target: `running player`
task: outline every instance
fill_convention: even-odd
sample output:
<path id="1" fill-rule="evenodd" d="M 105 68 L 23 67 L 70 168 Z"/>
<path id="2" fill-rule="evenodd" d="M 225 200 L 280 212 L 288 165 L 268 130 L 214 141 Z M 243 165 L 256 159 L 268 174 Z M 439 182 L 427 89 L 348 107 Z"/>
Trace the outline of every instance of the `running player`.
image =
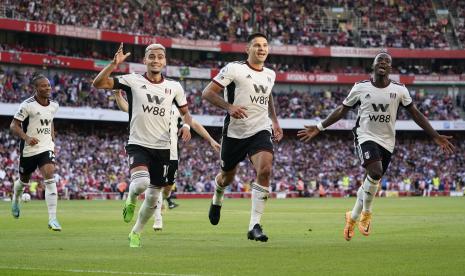
<path id="1" fill-rule="evenodd" d="M 246 61 L 240 62 L 231 62 L 225 66 L 203 91 L 203 98 L 218 107 L 225 109 L 228 113 L 224 122 L 221 150 L 221 171 L 215 178 L 216 186 L 209 212 L 210 223 L 216 226 L 219 222 L 225 188 L 232 183 L 238 168 L 238 164 L 248 156 L 252 163 L 257 174 L 256 180 L 252 185 L 252 202 L 251 217 L 249 225 L 248 239 L 265 242 L 269 239 L 263 232 L 260 222 L 270 192 L 269 188 L 273 157 L 273 148 L 272 139 L 279 142 L 282 137 L 282 131 L 276 116 L 271 92 L 275 81 L 275 72 L 265 67 L 264 63 L 268 55 L 268 41 L 266 35 L 259 33 L 249 35 L 246 50 L 248 57 Z M 221 95 L 225 89 L 225 100 Z"/>
<path id="2" fill-rule="evenodd" d="M 358 116 L 353 132 L 355 140 L 355 145 L 357 153 L 362 165 L 366 171 L 366 178 L 357 193 L 357 198 L 354 208 L 345 215 L 346 223 L 343 233 L 346 240 L 350 241 L 354 234 L 354 229 L 358 219 L 358 230 L 367 237 L 371 232 L 372 208 L 372 203 L 377 191 L 381 179 L 388 168 L 395 143 L 395 123 L 399 105 L 407 109 L 413 119 L 441 148 L 445 153 L 451 153 L 455 147 L 448 141 L 453 137 L 438 134 L 432 127 L 427 119 L 414 105 L 407 89 L 403 84 L 390 80 L 389 75 L 391 71 L 392 57 L 383 51 L 375 57 L 373 64 L 374 78 L 356 83 L 343 103 L 337 108 L 323 121 L 314 126 L 305 126 L 305 130 L 299 130 L 298 135 L 302 141 L 307 142 L 346 115 L 349 110 L 359 105 Z"/>
<path id="3" fill-rule="evenodd" d="M 93 85 L 97 88 L 108 89 L 121 89 L 125 91 L 128 97 L 129 129 L 129 139 L 126 148 L 129 158 L 131 180 L 128 197 L 123 207 L 123 218 L 125 222 L 130 222 L 133 216 L 138 195 L 145 191 L 145 199 L 140 209 L 137 221 L 129 235 L 130 247 L 141 247 L 140 236 L 144 226 L 153 215 L 159 197 L 162 189 L 166 184 L 165 179 L 168 171 L 170 154 L 170 116 L 173 103 L 177 106 L 184 119 L 185 123 L 179 132 L 184 142 L 190 140 L 190 127 L 192 119 L 187 107 L 187 103 L 183 88 L 179 82 L 165 78 L 161 73 L 166 64 L 166 49 L 160 44 L 152 44 L 146 47 L 143 62 L 148 70 L 142 75 L 136 73 L 123 75 L 111 78 L 110 75 L 131 53 L 123 54 L 123 46 L 122 42 L 114 57 L 113 61 L 102 70 L 93 81 Z"/>
<path id="4" fill-rule="evenodd" d="M 170 161 L 166 180 L 168 185 L 163 188 L 162 194 L 157 203 L 154 216 L 155 220 L 152 228 L 156 231 L 162 230 L 163 224 L 162 216 L 161 212 L 163 204 L 163 198 L 167 200 L 170 209 L 174 208 L 172 204 L 176 204 L 170 200 L 171 192 L 175 184 L 175 180 L 177 173 L 179 156 L 178 155 L 178 133 L 183 124 L 182 116 L 176 108 L 173 108 L 172 111 L 170 127 L 171 142 L 170 155 Z M 192 119 L 192 126 L 193 130 L 206 140 L 207 140 L 216 152 L 219 152 L 220 146 L 210 135 L 206 129 L 199 123 L 196 120 Z M 115 99 L 118 106 L 123 112 L 128 112 L 128 103 L 122 95 L 121 90 L 115 90 Z"/>
<path id="5" fill-rule="evenodd" d="M 14 184 L 14 190 L 12 202 L 12 214 L 14 218 L 19 218 L 20 214 L 20 207 L 19 200 L 23 192 L 24 185 L 28 185 L 32 173 L 38 168 L 44 180 L 45 188 L 45 197 L 49 218 L 48 227 L 54 231 L 61 231 L 62 228 L 57 219 L 56 215 L 58 194 L 56 183 L 54 178 L 55 166 L 54 141 L 55 135 L 53 121 L 55 114 L 59 107 L 58 103 L 50 99 L 51 95 L 51 86 L 49 80 L 43 75 L 39 74 L 35 74 L 32 79 L 32 85 L 35 91 L 34 96 L 22 102 L 11 123 L 10 128 L 13 134 L 21 138 L 20 149 L 19 178 Z"/>

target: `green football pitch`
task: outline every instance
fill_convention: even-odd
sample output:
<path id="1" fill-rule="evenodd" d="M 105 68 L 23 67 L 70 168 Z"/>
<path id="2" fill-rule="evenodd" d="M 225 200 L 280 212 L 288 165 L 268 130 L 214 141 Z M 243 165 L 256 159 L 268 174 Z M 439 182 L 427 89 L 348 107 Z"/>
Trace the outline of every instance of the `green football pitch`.
<path id="1" fill-rule="evenodd" d="M 376 198 L 374 205 L 373 232 L 368 238 L 357 232 L 351 243 L 343 239 L 344 212 L 353 206 L 355 198 L 347 199 L 274 199 L 269 201 L 262 221 L 265 233 L 271 238 L 266 244 L 247 240 L 246 235 L 249 219 L 250 199 L 226 199 L 219 226 L 209 225 L 208 214 L 209 200 L 178 200 L 181 206 L 164 214 L 164 228 L 162 232 L 153 232 L 151 220 L 142 235 L 142 248 L 129 248 L 127 237 L 132 225 L 123 222 L 121 214 L 122 201 L 59 201 L 59 219 L 63 227 L 63 232 L 52 232 L 47 229 L 46 203 L 35 201 L 22 205 L 21 219 L 13 219 L 10 214 L 10 203 L 0 202 L 0 275 L 235 275 L 465 275 L 465 198 Z"/>

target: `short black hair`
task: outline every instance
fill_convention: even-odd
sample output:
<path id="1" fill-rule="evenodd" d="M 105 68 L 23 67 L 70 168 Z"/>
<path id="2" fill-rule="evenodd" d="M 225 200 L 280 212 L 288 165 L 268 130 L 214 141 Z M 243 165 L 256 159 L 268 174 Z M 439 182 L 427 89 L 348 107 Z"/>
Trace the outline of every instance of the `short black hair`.
<path id="1" fill-rule="evenodd" d="M 35 72 L 36 73 L 33 73 L 31 81 L 31 83 L 35 86 L 37 81 L 40 79 L 46 78 L 43 74 Z"/>
<path id="2" fill-rule="evenodd" d="M 268 38 L 265 34 L 258 32 L 254 33 L 253 33 L 247 37 L 247 42 L 249 43 L 254 39 L 257 37 L 262 37 L 268 40 Z"/>

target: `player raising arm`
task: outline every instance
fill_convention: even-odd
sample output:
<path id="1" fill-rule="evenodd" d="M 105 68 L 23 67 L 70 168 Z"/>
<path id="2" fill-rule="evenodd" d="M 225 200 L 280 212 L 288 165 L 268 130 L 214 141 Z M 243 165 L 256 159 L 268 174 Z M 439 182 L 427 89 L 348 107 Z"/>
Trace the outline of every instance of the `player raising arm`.
<path id="1" fill-rule="evenodd" d="M 123 52 L 122 42 L 114 57 L 113 61 L 102 70 L 93 81 L 93 85 L 97 88 L 110 89 L 121 89 L 125 91 L 128 97 L 129 131 L 129 138 L 126 149 L 129 159 L 131 178 L 129 193 L 123 209 L 123 218 L 125 222 L 130 222 L 133 216 L 138 195 L 145 191 L 145 199 L 140 209 L 137 221 L 129 235 L 130 247 L 141 247 L 140 235 L 146 223 L 152 216 L 162 189 L 166 185 L 165 180 L 168 171 L 170 154 L 170 116 L 173 104 L 177 107 L 184 118 L 185 123 L 180 132 L 183 141 L 190 141 L 190 126 L 193 120 L 189 113 L 184 90 L 179 82 L 165 78 L 161 72 L 166 65 L 166 49 L 160 44 L 152 44 L 146 47 L 143 63 L 146 67 L 146 71 L 143 75 L 134 73 L 111 78 L 110 74 L 131 54 Z"/>
<path id="2" fill-rule="evenodd" d="M 178 205 L 170 199 L 171 193 L 175 186 L 175 178 L 176 178 L 179 161 L 178 148 L 178 137 L 182 128 L 183 122 L 182 118 L 176 108 L 173 108 L 171 118 L 171 125 L 170 123 L 171 131 L 170 133 L 171 137 L 170 162 L 167 177 L 167 183 L 168 185 L 163 188 L 162 195 L 159 199 L 159 203 L 157 203 L 154 218 L 155 216 L 155 221 L 153 227 L 155 231 L 162 230 L 163 226 L 161 211 L 163 203 L 163 198 L 167 200 L 170 210 Z M 192 118 L 192 128 L 202 137 L 209 142 L 209 143 L 216 152 L 219 152 L 220 146 L 210 135 L 206 129 L 198 122 Z M 128 112 L 128 103 L 122 95 L 121 90 L 115 90 L 115 99 L 118 106 L 123 112 Z"/>

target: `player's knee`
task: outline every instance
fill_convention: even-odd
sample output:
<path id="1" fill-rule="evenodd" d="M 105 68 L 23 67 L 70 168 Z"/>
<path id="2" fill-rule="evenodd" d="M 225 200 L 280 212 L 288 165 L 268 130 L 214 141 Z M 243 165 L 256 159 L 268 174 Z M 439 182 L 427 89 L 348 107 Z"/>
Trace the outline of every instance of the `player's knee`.
<path id="1" fill-rule="evenodd" d="M 30 179 L 30 175 L 20 175 L 20 178 L 21 182 L 26 183 L 28 183 Z"/>
<path id="2" fill-rule="evenodd" d="M 368 174 L 372 179 L 377 181 L 381 179 L 383 174 L 382 169 L 373 169 L 369 171 L 368 170 Z"/>
<path id="3" fill-rule="evenodd" d="M 271 165 L 268 165 L 261 167 L 257 174 L 259 181 L 262 180 L 268 181 L 271 175 L 271 171 L 272 169 Z"/>
<path id="4" fill-rule="evenodd" d="M 50 179 L 54 178 L 54 171 L 46 171 L 43 176 L 45 179 Z"/>
<path id="5" fill-rule="evenodd" d="M 136 171 L 138 172 L 134 172 L 131 176 L 131 188 L 134 189 L 135 194 L 140 194 L 146 190 L 150 183 L 150 174 L 146 171 Z"/>
<path id="6" fill-rule="evenodd" d="M 168 184 L 170 185 L 164 187 L 162 192 L 164 197 L 165 198 L 169 198 L 171 194 L 172 186 L 172 184 Z"/>
<path id="7" fill-rule="evenodd" d="M 222 172 L 220 176 L 221 180 L 220 179 L 221 183 L 218 183 L 219 185 L 224 187 L 230 184 L 234 179 L 235 174 L 235 170 L 231 170 L 233 171 L 223 172 Z"/>

